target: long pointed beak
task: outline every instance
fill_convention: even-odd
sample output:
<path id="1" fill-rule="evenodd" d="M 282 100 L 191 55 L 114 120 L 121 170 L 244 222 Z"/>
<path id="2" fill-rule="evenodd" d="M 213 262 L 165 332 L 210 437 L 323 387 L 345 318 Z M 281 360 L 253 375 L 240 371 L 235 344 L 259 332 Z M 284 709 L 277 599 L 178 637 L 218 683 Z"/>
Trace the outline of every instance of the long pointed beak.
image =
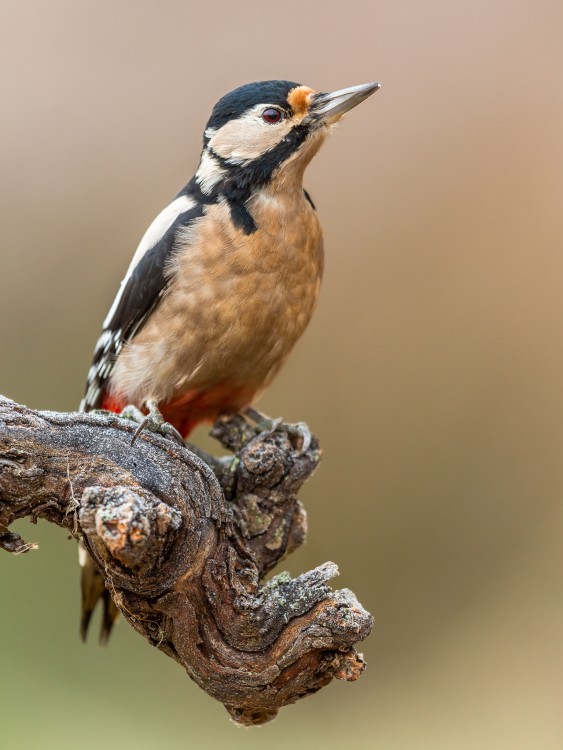
<path id="1" fill-rule="evenodd" d="M 381 83 L 377 82 L 369 83 L 355 86 L 329 93 L 319 93 L 314 96 L 310 110 L 312 118 L 324 124 L 330 124 L 335 122 L 341 118 L 344 114 L 362 102 L 374 93 L 381 87 Z"/>

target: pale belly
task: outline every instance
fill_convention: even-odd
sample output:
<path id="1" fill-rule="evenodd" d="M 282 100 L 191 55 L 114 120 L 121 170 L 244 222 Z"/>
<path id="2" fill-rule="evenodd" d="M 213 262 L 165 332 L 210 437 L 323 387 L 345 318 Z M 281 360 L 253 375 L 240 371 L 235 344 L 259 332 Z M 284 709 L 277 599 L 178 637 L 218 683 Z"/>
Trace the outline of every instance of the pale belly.
<path id="1" fill-rule="evenodd" d="M 224 206 L 213 206 L 201 223 L 185 237 L 185 247 L 177 256 L 170 289 L 136 337 L 123 348 L 112 374 L 110 388 L 112 393 L 128 403 L 141 404 L 150 398 L 162 403 L 182 399 L 186 394 L 209 391 L 225 387 L 240 390 L 242 400 L 265 387 L 278 371 L 310 320 L 317 299 L 322 271 L 322 235 L 316 215 L 304 201 L 298 204 L 299 215 L 294 211 L 283 217 L 269 204 L 262 208 L 258 230 L 249 236 L 234 230 Z"/>

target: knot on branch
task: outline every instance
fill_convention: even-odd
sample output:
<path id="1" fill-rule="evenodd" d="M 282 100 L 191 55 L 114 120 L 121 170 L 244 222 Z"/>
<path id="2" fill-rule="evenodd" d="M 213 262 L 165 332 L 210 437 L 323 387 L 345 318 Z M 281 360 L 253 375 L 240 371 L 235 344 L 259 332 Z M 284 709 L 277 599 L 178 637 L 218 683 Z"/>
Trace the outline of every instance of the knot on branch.
<path id="1" fill-rule="evenodd" d="M 289 435 L 283 432 L 275 432 L 264 439 L 258 439 L 247 423 L 240 415 L 218 419 L 211 433 L 225 448 L 236 451 L 236 463 L 229 465 L 229 473 L 217 472 L 226 496 L 232 501 L 234 520 L 238 532 L 245 543 L 244 548 L 257 567 L 259 576 L 270 570 L 287 555 L 299 547 L 305 540 L 307 529 L 307 515 L 297 496 L 297 492 L 318 466 L 321 454 L 317 439 L 313 437 L 309 449 L 304 453 L 295 448 Z"/>
<path id="2" fill-rule="evenodd" d="M 334 679 L 357 680 L 366 665 L 353 646 L 370 634 L 372 619 L 349 590 L 333 591 L 327 582 L 338 573 L 335 563 L 326 563 L 295 578 L 284 572 L 263 583 L 264 574 L 305 540 L 307 518 L 296 493 L 315 470 L 321 455 L 315 436 L 304 452 L 287 431 L 260 434 L 240 416 L 218 420 L 212 434 L 235 455 L 222 460 L 200 455 L 147 431 L 131 446 L 136 424 L 115 415 L 38 413 L 0 398 L 0 547 L 16 553 L 32 548 L 8 528 L 18 517 L 45 518 L 81 537 L 121 614 L 148 641 L 182 665 L 190 677 L 226 707 L 235 722 L 249 726 L 271 720 L 281 707 L 313 693 Z"/>
<path id="3" fill-rule="evenodd" d="M 171 539 L 170 533 L 178 530 L 182 522 L 181 513 L 176 509 L 156 500 L 146 493 L 140 494 L 127 487 L 113 487 L 108 489 L 100 487 L 88 487 L 83 492 L 79 517 L 83 531 L 102 559 L 107 563 L 113 558 L 138 575 L 148 575 L 165 553 Z"/>

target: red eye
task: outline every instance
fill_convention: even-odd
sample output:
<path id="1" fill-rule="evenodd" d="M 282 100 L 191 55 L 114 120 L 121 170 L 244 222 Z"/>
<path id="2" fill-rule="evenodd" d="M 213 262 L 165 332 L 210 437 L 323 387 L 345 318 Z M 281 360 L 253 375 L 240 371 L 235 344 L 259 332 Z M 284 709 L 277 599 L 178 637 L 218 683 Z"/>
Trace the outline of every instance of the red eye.
<path id="1" fill-rule="evenodd" d="M 271 124 L 275 124 L 280 122 L 283 118 L 283 114 L 280 110 L 276 108 L 271 107 L 264 110 L 262 114 L 262 118 L 266 123 Z"/>

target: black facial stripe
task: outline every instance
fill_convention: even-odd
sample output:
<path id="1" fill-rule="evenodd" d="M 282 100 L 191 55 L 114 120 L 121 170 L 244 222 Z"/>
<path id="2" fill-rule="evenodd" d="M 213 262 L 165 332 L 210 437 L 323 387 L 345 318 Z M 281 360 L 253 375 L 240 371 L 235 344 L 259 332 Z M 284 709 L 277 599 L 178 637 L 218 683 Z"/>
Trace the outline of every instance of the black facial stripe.
<path id="1" fill-rule="evenodd" d="M 236 203 L 245 205 L 255 188 L 261 187 L 269 182 L 275 170 L 293 154 L 304 143 L 309 131 L 305 125 L 300 124 L 295 126 L 275 147 L 256 159 L 245 165 L 234 167 L 226 179 L 222 192 L 229 203 L 233 220 L 245 233 L 249 233 L 250 223 L 247 219 L 243 224 L 239 217 L 232 209 Z M 252 232 L 257 227 L 252 220 Z"/>
<path id="2" fill-rule="evenodd" d="M 221 156 L 215 151 L 211 147 L 207 147 L 207 151 L 212 158 L 217 162 L 220 167 L 226 170 L 232 170 L 235 165 L 227 159 Z"/>
<path id="3" fill-rule="evenodd" d="M 242 165 L 234 164 L 211 149 L 207 149 L 210 155 L 226 173 L 225 177 L 215 185 L 212 191 L 207 195 L 203 193 L 197 181 L 193 180 L 185 189 L 198 200 L 207 203 L 216 203 L 219 197 L 225 198 L 229 205 L 233 222 L 247 234 L 251 233 L 256 230 L 255 222 L 246 208 L 246 204 L 254 190 L 261 187 L 269 182 L 275 170 L 303 145 L 309 132 L 308 125 L 298 124 L 274 147 L 257 158 Z"/>

